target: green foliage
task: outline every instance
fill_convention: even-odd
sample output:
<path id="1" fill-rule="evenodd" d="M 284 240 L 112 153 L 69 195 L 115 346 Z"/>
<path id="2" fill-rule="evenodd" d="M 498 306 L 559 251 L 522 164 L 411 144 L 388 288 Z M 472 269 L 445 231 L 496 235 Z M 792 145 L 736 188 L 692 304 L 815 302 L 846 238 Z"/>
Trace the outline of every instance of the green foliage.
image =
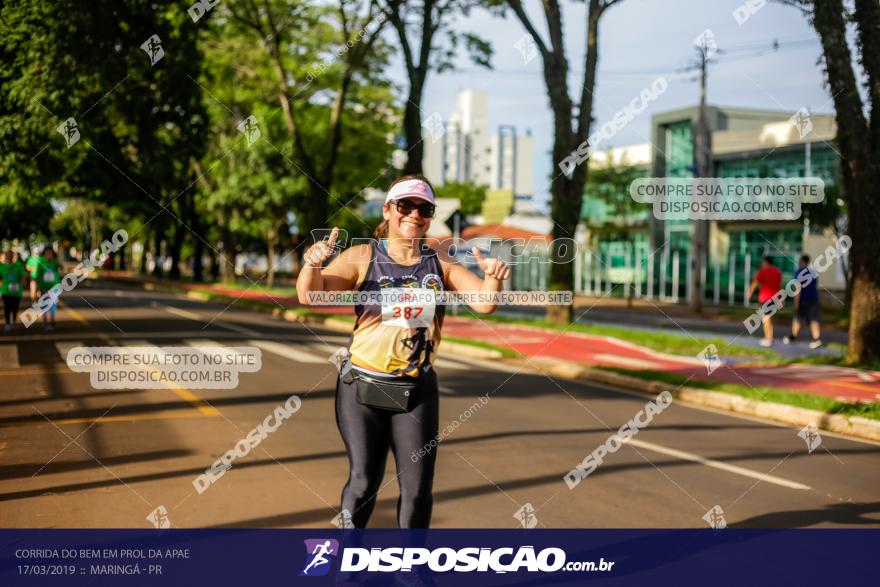
<path id="1" fill-rule="evenodd" d="M 88 198 L 129 211 L 127 217 L 154 215 L 160 208 L 159 202 L 167 201 L 186 185 L 189 158 L 202 154 L 205 119 L 199 90 L 188 77 L 197 75 L 201 60 L 195 46 L 195 30 L 187 14 L 170 1 L 134 1 L 96 0 L 87 4 L 70 0 L 18 0 L 4 3 L 0 12 L 0 51 L 3 55 L 0 90 L 0 138 L 5 146 L 0 163 L 0 200 L 8 206 L 27 200 L 47 202 L 53 198 Z M 56 128 L 69 117 L 75 118 L 81 139 L 68 147 Z M 156 34 L 166 54 L 153 65 L 140 45 Z"/>
<path id="2" fill-rule="evenodd" d="M 604 204 L 606 218 L 600 221 L 586 219 L 588 223 L 598 228 L 601 234 L 609 235 L 620 233 L 633 218 L 644 211 L 644 206 L 635 202 L 629 194 L 629 186 L 635 179 L 642 178 L 645 174 L 641 167 L 631 164 L 624 158 L 616 162 L 610 158 L 603 165 L 591 166 L 585 189 L 585 196 L 599 201 Z"/>
<path id="3" fill-rule="evenodd" d="M 463 214 L 470 215 L 480 214 L 485 197 L 488 186 L 480 186 L 470 183 L 448 183 L 436 188 L 435 192 L 437 197 L 448 198 L 458 198 L 461 202 L 460 210 Z"/>

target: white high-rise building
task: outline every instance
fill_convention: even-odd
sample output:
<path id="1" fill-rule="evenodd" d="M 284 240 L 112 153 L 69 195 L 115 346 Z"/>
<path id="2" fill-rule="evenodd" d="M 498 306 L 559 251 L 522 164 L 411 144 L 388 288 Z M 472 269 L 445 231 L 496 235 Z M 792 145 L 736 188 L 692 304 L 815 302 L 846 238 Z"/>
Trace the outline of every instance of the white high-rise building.
<path id="1" fill-rule="evenodd" d="M 491 136 L 488 130 L 486 115 L 486 93 L 474 90 L 465 90 L 458 93 L 455 110 L 445 122 L 439 112 L 432 115 L 425 122 L 423 170 L 431 181 L 439 185 L 446 183 L 473 183 L 479 185 L 487 185 L 491 189 L 511 190 L 520 199 L 530 198 L 534 192 L 533 159 L 533 141 L 529 132 L 519 136 L 515 126 L 502 124 Z"/>

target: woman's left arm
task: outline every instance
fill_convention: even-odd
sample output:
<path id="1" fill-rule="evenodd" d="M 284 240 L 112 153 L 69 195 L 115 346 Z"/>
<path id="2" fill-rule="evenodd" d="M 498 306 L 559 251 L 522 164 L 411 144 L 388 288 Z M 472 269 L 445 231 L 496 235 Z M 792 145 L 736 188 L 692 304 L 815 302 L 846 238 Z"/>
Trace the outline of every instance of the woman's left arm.
<path id="1" fill-rule="evenodd" d="M 461 265 L 453 258 L 444 255 L 440 256 L 441 264 L 444 269 L 447 289 L 462 292 L 500 292 L 503 288 L 503 282 L 510 276 L 510 267 L 501 259 L 483 257 L 477 248 L 473 247 L 472 251 L 479 265 L 485 276 L 482 280 L 476 275 Z M 468 305 L 477 313 L 492 313 L 497 309 L 497 303 L 469 303 Z"/>

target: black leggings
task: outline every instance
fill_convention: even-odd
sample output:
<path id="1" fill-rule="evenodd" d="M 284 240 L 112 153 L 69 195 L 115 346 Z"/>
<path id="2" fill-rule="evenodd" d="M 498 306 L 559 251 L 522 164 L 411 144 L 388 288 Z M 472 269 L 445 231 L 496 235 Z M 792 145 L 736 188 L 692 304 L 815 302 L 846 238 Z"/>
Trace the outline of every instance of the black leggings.
<path id="1" fill-rule="evenodd" d="M 420 403 L 409 412 L 400 413 L 367 407 L 357 402 L 354 382 L 345 384 L 340 377 L 337 383 L 336 406 L 337 423 L 348 454 L 350 467 L 349 478 L 342 492 L 342 516 L 351 516 L 351 523 L 358 528 L 366 527 L 374 507 L 377 493 L 382 485 L 388 450 L 392 451 L 396 464 L 400 494 L 397 506 L 397 515 L 400 528 L 428 528 L 432 511 L 432 487 L 436 457 L 436 438 L 438 431 L 439 407 L 436 373 L 431 370 L 426 374 Z"/>
<path id="2" fill-rule="evenodd" d="M 21 299 L 19 296 L 2 296 L 4 311 L 4 320 L 6 324 L 13 324 L 17 316 Z"/>

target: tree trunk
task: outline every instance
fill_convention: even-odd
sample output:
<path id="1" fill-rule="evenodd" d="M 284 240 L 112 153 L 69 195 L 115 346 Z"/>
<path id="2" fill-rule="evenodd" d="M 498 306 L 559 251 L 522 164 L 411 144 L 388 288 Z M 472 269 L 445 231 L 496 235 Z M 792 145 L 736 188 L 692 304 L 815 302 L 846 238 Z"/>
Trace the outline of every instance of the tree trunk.
<path id="1" fill-rule="evenodd" d="M 221 240 L 223 249 L 219 256 L 220 273 L 222 277 L 223 282 L 229 284 L 235 282 L 235 246 L 234 237 L 230 229 L 224 224 L 221 228 Z"/>
<path id="2" fill-rule="evenodd" d="M 154 233 L 154 255 L 155 265 L 152 273 L 155 278 L 163 278 L 164 262 L 164 258 L 162 254 L 164 235 L 164 226 L 156 225 Z"/>
<path id="3" fill-rule="evenodd" d="M 274 287 L 275 265 L 275 252 L 277 241 L 277 230 L 274 226 L 267 231 L 267 257 L 268 261 L 267 280 L 267 285 L 270 289 Z"/>
<path id="4" fill-rule="evenodd" d="M 128 249 L 128 245 L 124 245 L 119 248 L 118 252 L 119 262 L 119 270 L 124 272 L 127 268 L 126 256 Z"/>
<path id="5" fill-rule="evenodd" d="M 425 74 L 417 71 L 410 79 L 410 89 L 404 112 L 404 130 L 407 147 L 407 159 L 403 171 L 403 175 L 418 174 L 423 174 L 424 144 L 422 138 L 421 106 Z M 440 182 L 443 178 L 428 178 L 432 181 Z"/>
<path id="6" fill-rule="evenodd" d="M 146 234 L 146 238 L 142 243 L 142 250 L 139 265 L 139 273 L 145 276 L 148 272 L 147 263 L 147 254 L 150 249 L 150 243 L 149 234 Z"/>
<path id="7" fill-rule="evenodd" d="M 169 277 L 175 280 L 179 280 L 181 276 L 180 265 L 180 258 L 184 237 L 184 233 L 187 229 L 178 221 L 175 225 L 170 245 L 170 249 L 168 253 L 171 260 L 171 266 L 169 272 Z"/>
<path id="8" fill-rule="evenodd" d="M 849 252 L 852 277 L 852 302 L 850 317 L 848 360 L 864 362 L 880 360 L 880 256 L 876 244 L 876 230 L 880 223 L 880 209 L 876 204 L 880 197 L 876 178 L 880 172 L 880 127 L 876 118 L 880 115 L 880 58 L 874 53 L 878 48 L 877 32 L 880 27 L 880 10 L 873 1 L 857 0 L 854 17 L 859 34 L 862 62 L 868 77 L 868 96 L 871 101 L 872 121 L 867 121 L 852 65 L 852 58 L 846 38 L 846 18 L 841 0 L 821 0 L 813 3 L 812 21 L 823 45 L 826 77 L 835 107 L 838 130 L 837 142 L 842 154 L 841 167 L 848 222 L 847 231 L 853 245 Z"/>
<path id="9" fill-rule="evenodd" d="M 209 252 L 209 273 L 211 277 L 211 281 L 215 283 L 218 279 L 220 274 L 220 266 L 218 260 L 218 255 L 213 248 Z"/>

